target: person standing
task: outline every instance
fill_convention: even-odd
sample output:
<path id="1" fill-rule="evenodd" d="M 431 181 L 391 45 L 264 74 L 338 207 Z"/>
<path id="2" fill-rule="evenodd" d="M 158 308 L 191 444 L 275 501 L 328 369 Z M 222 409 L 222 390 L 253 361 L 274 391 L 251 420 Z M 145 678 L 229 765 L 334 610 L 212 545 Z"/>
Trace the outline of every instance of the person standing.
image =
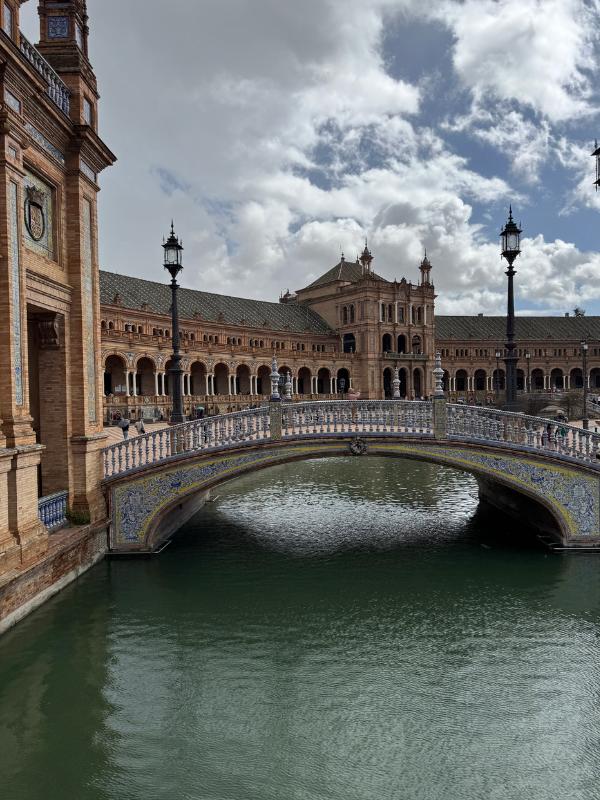
<path id="1" fill-rule="evenodd" d="M 129 427 L 130 423 L 129 419 L 119 414 L 117 420 L 117 424 L 121 429 L 123 434 L 123 438 L 127 440 L 129 433 Z"/>

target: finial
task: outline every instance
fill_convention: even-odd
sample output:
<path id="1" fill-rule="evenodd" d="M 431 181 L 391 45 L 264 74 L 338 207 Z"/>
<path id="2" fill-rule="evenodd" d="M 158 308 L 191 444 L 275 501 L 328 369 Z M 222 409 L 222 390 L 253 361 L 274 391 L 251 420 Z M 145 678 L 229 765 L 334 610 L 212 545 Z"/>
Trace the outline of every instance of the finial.
<path id="1" fill-rule="evenodd" d="M 435 382 L 435 386 L 434 397 L 439 398 L 444 397 L 443 382 L 444 371 L 441 362 L 441 355 L 440 351 L 436 351 L 435 358 L 435 367 L 433 371 Z"/>
<path id="2" fill-rule="evenodd" d="M 171 234 L 174 235 L 174 222 L 172 218 L 171 227 Z"/>
<path id="3" fill-rule="evenodd" d="M 509 222 L 513 222 L 512 211 L 512 204 L 510 204 L 509 207 Z"/>

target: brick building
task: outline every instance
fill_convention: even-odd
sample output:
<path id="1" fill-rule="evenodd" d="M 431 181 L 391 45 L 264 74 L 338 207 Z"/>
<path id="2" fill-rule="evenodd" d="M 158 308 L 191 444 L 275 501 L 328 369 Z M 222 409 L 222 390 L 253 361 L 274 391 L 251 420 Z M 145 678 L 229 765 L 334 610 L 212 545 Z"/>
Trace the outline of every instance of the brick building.
<path id="1" fill-rule="evenodd" d="M 99 306 L 97 250 L 97 175 L 115 159 L 97 134 L 98 94 L 95 76 L 87 55 L 88 25 L 85 0 L 55 1 L 39 0 L 40 43 L 33 47 L 19 31 L 20 8 L 25 0 L 1 0 L 0 5 L 1 116 L 0 145 L 0 419 L 0 574 L 11 574 L 43 558 L 48 546 L 47 530 L 38 517 L 38 497 L 64 491 L 73 514 L 92 523 L 106 518 L 100 487 L 101 451 L 103 446 Z"/>
<path id="2" fill-rule="evenodd" d="M 223 412 L 262 402 L 270 395 L 271 356 L 276 355 L 281 376 L 291 372 L 294 397 L 313 399 L 337 397 L 353 388 L 364 398 L 391 396 L 394 367 L 398 368 L 402 397 L 420 397 L 431 393 L 434 350 L 434 288 L 430 281 L 431 264 L 425 258 L 420 267 L 420 283 L 386 280 L 372 271 L 372 256 L 367 247 L 353 263 L 344 259 L 294 296 L 286 293 L 278 304 L 181 289 L 179 305 L 184 374 L 183 381 L 184 406 L 188 415 L 201 406 L 207 413 Z M 170 409 L 170 291 L 168 285 L 101 271 L 100 278 L 102 301 L 101 326 L 106 418 L 125 409 L 133 416 L 167 417 Z"/>

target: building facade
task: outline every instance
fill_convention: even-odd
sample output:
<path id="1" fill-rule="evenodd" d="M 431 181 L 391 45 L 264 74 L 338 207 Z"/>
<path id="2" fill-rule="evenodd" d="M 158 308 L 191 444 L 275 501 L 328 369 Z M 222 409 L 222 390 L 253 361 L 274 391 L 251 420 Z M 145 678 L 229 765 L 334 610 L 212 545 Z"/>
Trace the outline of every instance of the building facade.
<path id="1" fill-rule="evenodd" d="M 351 263 L 344 259 L 314 282 L 294 295 L 287 293 L 276 304 L 182 289 L 179 302 L 184 373 L 183 382 L 184 403 L 187 414 L 227 412 L 263 402 L 270 394 L 271 359 L 275 355 L 283 382 L 289 371 L 293 397 L 309 399 L 340 397 L 351 391 L 364 399 L 392 395 L 394 372 L 397 368 L 401 396 L 413 399 L 432 393 L 434 357 L 434 288 L 430 281 L 430 265 L 426 258 L 420 266 L 421 282 L 387 281 L 371 270 L 373 258 L 366 246 L 361 256 Z M 168 418 L 170 407 L 170 295 L 169 286 L 111 273 L 101 272 L 102 309 L 101 327 L 106 421 L 123 410 L 135 417 Z"/>
<path id="2" fill-rule="evenodd" d="M 25 0 L 1 0 L 0 9 L 1 110 L 0 147 L 0 373 L 0 574 L 16 571 L 41 559 L 48 546 L 48 532 L 38 516 L 38 498 L 62 492 L 73 514 L 86 521 L 104 520 L 106 512 L 100 488 L 103 408 L 100 363 L 100 317 L 97 250 L 97 175 L 115 159 L 97 133 L 98 91 L 87 48 L 89 31 L 85 0 L 62 1 L 39 0 L 40 42 L 35 47 L 19 32 L 19 10 Z"/>
<path id="3" fill-rule="evenodd" d="M 373 257 L 366 247 L 357 261 L 342 260 L 306 288 L 282 296 L 277 304 L 180 289 L 184 405 L 187 414 L 228 412 L 264 402 L 270 394 L 271 359 L 275 354 L 282 379 L 290 372 L 294 399 L 326 399 L 344 397 L 350 389 L 362 399 L 392 397 L 396 373 L 400 396 L 412 400 L 432 394 L 435 350 L 441 351 L 445 388 L 450 398 L 476 403 L 502 402 L 505 388 L 504 349 L 505 317 L 436 315 L 431 263 L 425 257 L 419 267 L 419 282 L 387 281 L 372 270 Z M 168 419 L 170 411 L 170 294 L 168 286 L 103 271 L 100 278 L 102 297 L 101 337 L 104 372 L 105 418 L 107 422 L 119 412 L 135 418 Z M 569 316 L 561 317 L 517 317 L 518 390 L 522 394 L 575 390 L 583 388 L 582 339 L 588 342 L 586 377 L 589 389 L 600 389 L 600 317 Z"/>

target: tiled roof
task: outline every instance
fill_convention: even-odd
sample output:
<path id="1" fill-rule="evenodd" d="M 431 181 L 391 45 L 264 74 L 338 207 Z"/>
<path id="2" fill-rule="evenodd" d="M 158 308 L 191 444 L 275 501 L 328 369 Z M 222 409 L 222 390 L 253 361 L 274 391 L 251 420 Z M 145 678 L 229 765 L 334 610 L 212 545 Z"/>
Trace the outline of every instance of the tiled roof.
<path id="1" fill-rule="evenodd" d="M 353 283 L 362 279 L 363 275 L 363 269 L 360 263 L 341 260 L 340 262 L 310 284 L 307 289 L 327 284 L 336 281 L 341 281 Z M 368 273 L 372 279 L 387 282 L 387 280 L 372 272 Z"/>
<path id="2" fill-rule="evenodd" d="M 196 314 L 199 320 L 280 331 L 302 332 L 307 331 L 320 334 L 329 334 L 333 333 L 325 321 L 315 312 L 305 305 L 292 303 L 284 304 L 233 297 L 184 288 L 180 288 L 178 305 L 181 319 L 192 319 Z M 171 294 L 170 285 L 100 270 L 101 305 L 114 305 L 115 296 L 119 295 L 123 308 L 142 310 L 142 305 L 147 304 L 149 311 L 165 315 L 170 315 Z"/>
<path id="3" fill-rule="evenodd" d="M 547 339 L 579 341 L 583 339 L 600 339 L 600 316 L 585 316 L 581 317 L 547 316 L 533 317 L 515 316 L 515 335 L 517 340 L 540 340 Z M 502 343 L 506 334 L 506 318 L 502 316 L 444 316 L 435 314 L 436 340 L 440 341 L 457 340 L 488 340 Z"/>

